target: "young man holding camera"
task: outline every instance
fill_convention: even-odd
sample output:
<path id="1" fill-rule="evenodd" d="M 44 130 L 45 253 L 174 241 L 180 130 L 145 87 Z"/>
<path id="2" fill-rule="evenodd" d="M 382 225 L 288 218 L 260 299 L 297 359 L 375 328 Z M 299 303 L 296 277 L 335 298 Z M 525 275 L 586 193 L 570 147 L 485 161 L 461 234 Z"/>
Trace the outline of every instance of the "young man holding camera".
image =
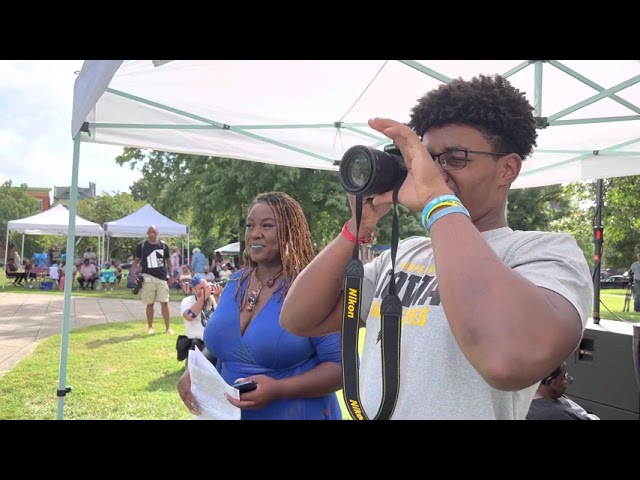
<path id="1" fill-rule="evenodd" d="M 589 315 L 593 297 L 592 282 L 586 259 L 574 239 L 565 233 L 511 231 L 506 222 L 506 205 L 509 188 L 519 175 L 523 160 L 532 153 L 537 137 L 533 108 L 522 94 L 501 77 L 480 76 L 468 81 L 457 79 L 426 94 L 412 110 L 410 125 L 379 117 L 369 121 L 370 127 L 388 137 L 399 147 L 408 173 L 398 193 L 398 203 L 417 213 L 421 211 L 427 237 L 413 237 L 400 241 L 395 264 L 397 291 L 401 304 L 400 366 L 399 385 L 391 419 L 524 419 L 539 381 L 569 356 L 579 343 Z M 311 337 L 341 330 L 343 316 L 345 268 L 352 257 L 355 242 L 370 242 L 374 226 L 392 207 L 392 191 L 364 198 L 359 232 L 356 232 L 354 197 L 350 195 L 353 215 L 338 236 L 297 277 L 284 302 L 279 322 L 291 333 Z M 388 389 L 383 389 L 381 371 L 390 359 L 381 348 L 381 302 L 388 294 L 392 264 L 388 251 L 364 267 L 359 321 L 366 325 L 359 386 L 362 410 L 356 411 L 357 418 L 374 417 Z"/>
<path id="2" fill-rule="evenodd" d="M 137 270 L 140 264 L 142 265 L 142 274 L 141 298 L 146 307 L 146 313 L 149 335 L 154 333 L 153 325 L 154 309 L 155 302 L 159 302 L 166 329 L 166 334 L 173 334 L 170 324 L 170 313 L 168 304 L 169 298 L 169 292 L 172 282 L 169 274 L 172 270 L 169 246 L 157 237 L 159 232 L 155 225 L 151 225 L 147 231 L 148 238 L 136 246 L 134 263 L 130 269 L 130 276 L 134 283 L 138 283 Z"/>

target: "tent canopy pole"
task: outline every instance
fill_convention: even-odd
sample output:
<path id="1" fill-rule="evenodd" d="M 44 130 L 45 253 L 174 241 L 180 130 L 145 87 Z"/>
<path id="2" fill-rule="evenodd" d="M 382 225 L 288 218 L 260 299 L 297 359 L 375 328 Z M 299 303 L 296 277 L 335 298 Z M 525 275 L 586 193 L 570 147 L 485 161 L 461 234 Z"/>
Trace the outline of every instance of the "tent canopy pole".
<path id="1" fill-rule="evenodd" d="M 78 133 L 74 140 L 72 171 L 72 177 L 70 195 L 69 218 L 66 254 L 64 302 L 62 331 L 61 340 L 61 350 L 59 380 L 57 393 L 58 401 L 57 419 L 62 421 L 63 417 L 64 399 L 66 394 L 71 392 L 71 387 L 66 386 L 67 355 L 70 324 L 71 296 L 73 281 L 73 275 L 75 252 L 75 235 L 78 187 L 79 156 L 80 152 L 80 133 Z"/>

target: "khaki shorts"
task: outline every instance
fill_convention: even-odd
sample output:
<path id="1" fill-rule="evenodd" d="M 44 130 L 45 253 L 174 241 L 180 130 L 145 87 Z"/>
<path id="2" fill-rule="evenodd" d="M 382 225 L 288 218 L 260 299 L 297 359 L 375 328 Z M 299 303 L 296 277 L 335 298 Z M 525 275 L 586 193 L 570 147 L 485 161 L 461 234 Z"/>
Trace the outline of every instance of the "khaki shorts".
<path id="1" fill-rule="evenodd" d="M 146 306 L 156 302 L 165 303 L 169 302 L 169 288 L 166 280 L 162 280 L 151 275 L 147 274 L 141 274 L 144 280 L 141 291 L 141 300 Z"/>

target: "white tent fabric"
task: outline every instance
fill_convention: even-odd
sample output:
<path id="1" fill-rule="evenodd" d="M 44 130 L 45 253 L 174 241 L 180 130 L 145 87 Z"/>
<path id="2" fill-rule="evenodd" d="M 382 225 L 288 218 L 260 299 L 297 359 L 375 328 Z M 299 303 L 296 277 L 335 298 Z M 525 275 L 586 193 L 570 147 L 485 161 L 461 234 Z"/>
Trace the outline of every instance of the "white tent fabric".
<path id="1" fill-rule="evenodd" d="M 229 244 L 215 250 L 214 252 L 217 253 L 229 255 L 238 255 L 240 252 L 240 244 L 239 242 L 236 242 Z"/>
<path id="2" fill-rule="evenodd" d="M 147 204 L 133 213 L 120 219 L 108 222 L 104 224 L 105 230 L 105 236 L 112 237 L 146 237 L 149 226 L 154 225 L 158 228 L 160 235 L 164 237 L 184 237 L 188 236 L 188 226 L 176 222 L 166 217 L 156 210 L 151 205 Z"/>
<path id="3" fill-rule="evenodd" d="M 60 204 L 39 214 L 21 219 L 9 221 L 7 225 L 8 230 L 30 235 L 68 235 L 69 225 L 69 211 L 64 205 Z M 75 224 L 75 236 L 87 236 L 98 237 L 102 236 L 103 230 L 99 224 L 88 221 L 76 215 Z"/>
<path id="4" fill-rule="evenodd" d="M 526 162 L 514 188 L 530 187 L 593 179 L 640 174 L 640 62 L 632 60 L 588 61 L 377 61 L 318 60 L 306 61 L 119 60 L 115 61 L 86 61 L 75 83 L 72 136 L 82 129 L 81 141 L 241 159 L 298 167 L 337 170 L 335 163 L 349 147 L 359 143 L 380 148 L 389 140 L 367 126 L 367 120 L 375 115 L 407 122 L 411 108 L 423 93 L 453 78 L 498 73 L 504 75 L 527 96 L 546 127 L 539 130 L 538 148 Z"/>

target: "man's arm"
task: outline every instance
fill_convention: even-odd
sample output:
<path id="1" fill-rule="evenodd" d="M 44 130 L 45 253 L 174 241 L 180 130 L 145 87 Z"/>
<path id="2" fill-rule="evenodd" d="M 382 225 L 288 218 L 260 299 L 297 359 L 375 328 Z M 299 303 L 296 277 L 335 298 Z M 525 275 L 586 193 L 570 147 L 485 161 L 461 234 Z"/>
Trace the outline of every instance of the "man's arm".
<path id="1" fill-rule="evenodd" d="M 458 344 L 468 360 L 491 386 L 501 390 L 518 390 L 534 384 L 571 354 L 578 344 L 582 334 L 582 316 L 568 299 L 552 290 L 540 287 L 502 262 L 487 243 L 474 225 L 464 215 L 447 215 L 433 224 L 431 231 L 440 297 L 449 325 Z M 571 284 L 570 293 L 581 301 L 580 305 L 584 308 L 591 286 L 577 265 L 570 265 L 562 256 L 567 251 L 539 244 L 525 246 L 531 253 L 542 252 L 528 268 L 534 269 L 536 264 L 549 265 L 546 270 L 541 270 L 536 282 L 549 278 L 552 267 L 558 266 Z"/>
<path id="2" fill-rule="evenodd" d="M 173 263 L 171 257 L 170 250 L 167 244 L 164 244 L 164 253 L 165 259 L 167 263 L 167 279 L 166 277 L 168 287 L 171 289 L 173 281 L 172 275 L 173 269 Z"/>
<path id="3" fill-rule="evenodd" d="M 343 307 L 343 297 L 342 293 L 346 266 L 352 257 L 354 244 L 340 234 L 312 260 L 308 266 L 301 272 L 293 283 L 285 299 L 280 316 L 280 323 L 283 328 L 296 335 L 311 337 L 320 336 L 340 331 L 341 327 Z M 351 221 L 349 227 L 350 232 L 355 235 L 355 222 Z"/>

